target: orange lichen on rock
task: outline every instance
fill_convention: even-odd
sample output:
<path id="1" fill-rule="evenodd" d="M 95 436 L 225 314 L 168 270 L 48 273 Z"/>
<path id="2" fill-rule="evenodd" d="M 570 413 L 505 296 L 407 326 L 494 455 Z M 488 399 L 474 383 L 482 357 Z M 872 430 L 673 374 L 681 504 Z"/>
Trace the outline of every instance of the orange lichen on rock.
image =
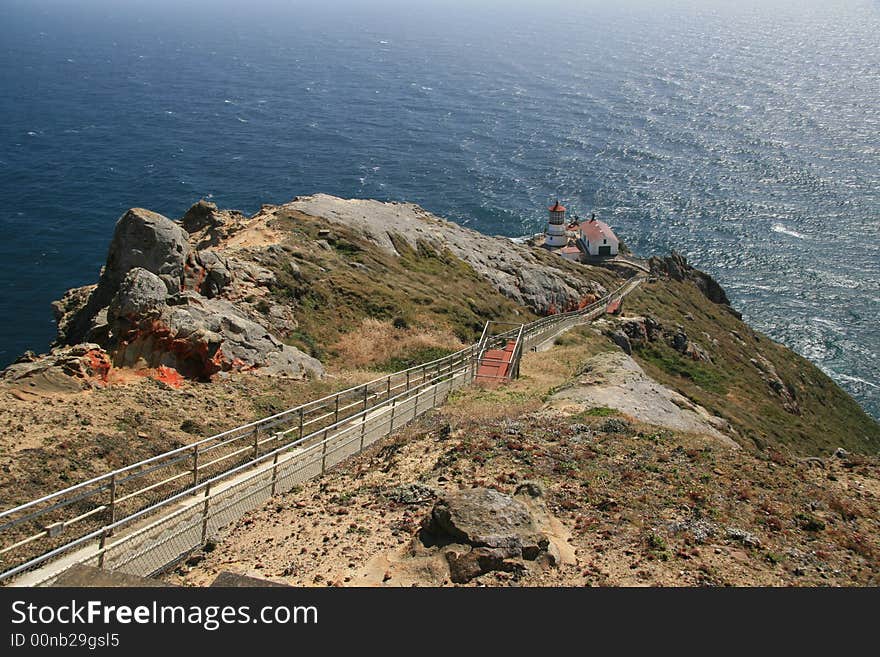
<path id="1" fill-rule="evenodd" d="M 197 292 L 201 292 L 203 284 L 208 274 L 207 269 L 196 261 L 192 254 L 184 264 L 184 274 L 181 280 L 180 291 L 192 290 Z"/>
<path id="2" fill-rule="evenodd" d="M 597 301 L 597 296 L 593 294 L 587 294 L 581 298 L 577 306 L 577 309 L 580 310 L 588 306 Z"/>
<path id="3" fill-rule="evenodd" d="M 108 383 L 108 379 L 112 364 L 110 358 L 107 353 L 102 350 L 96 349 L 90 349 L 85 355 L 89 369 L 93 377 L 97 379 L 104 384 Z"/>
<path id="4" fill-rule="evenodd" d="M 155 380 L 163 382 L 173 388 L 180 388 L 184 382 L 184 378 L 176 369 L 162 365 L 156 369 L 154 374 L 151 375 Z"/>

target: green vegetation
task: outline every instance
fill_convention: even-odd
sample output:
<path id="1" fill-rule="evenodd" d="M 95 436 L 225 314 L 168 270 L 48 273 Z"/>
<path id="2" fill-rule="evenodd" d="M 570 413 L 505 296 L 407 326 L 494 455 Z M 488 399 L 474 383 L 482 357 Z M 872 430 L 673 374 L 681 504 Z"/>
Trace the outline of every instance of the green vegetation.
<path id="1" fill-rule="evenodd" d="M 730 422 L 740 435 L 740 442 L 762 449 L 785 447 L 785 451 L 800 454 L 827 454 L 838 447 L 861 453 L 880 453 L 880 426 L 848 395 L 814 365 L 785 347 L 754 331 L 724 306 L 711 302 L 691 283 L 662 279 L 656 282 L 644 284 L 625 300 L 626 314 L 653 316 L 666 327 L 683 326 L 689 338 L 699 343 L 711 355 L 712 363 L 689 360 L 660 340 L 635 348 L 633 354 L 649 375 Z M 757 364 L 761 356 L 771 363 L 783 385 L 792 394 L 794 403 L 788 402 L 765 381 L 766 375 Z"/>
<path id="2" fill-rule="evenodd" d="M 607 407 L 594 407 L 581 414 L 589 417 L 605 417 L 619 414 L 615 409 Z"/>
<path id="3" fill-rule="evenodd" d="M 375 365 L 375 369 L 385 372 L 395 372 L 438 359 L 453 353 L 452 350 L 439 347 L 423 347 L 404 352 L 386 361 Z"/>
<path id="4" fill-rule="evenodd" d="M 388 253 L 344 226 L 334 224 L 330 250 L 317 248 L 313 240 L 319 228 L 319 220 L 293 211 L 279 214 L 273 225 L 289 234 L 285 244 L 294 254 L 296 266 L 287 262 L 269 263 L 277 279 L 270 292 L 277 302 L 298 306 L 297 318 L 300 324 L 296 333 L 289 336 L 290 343 L 315 355 L 323 350 L 322 359 L 331 361 L 335 355 L 333 345 L 343 334 L 359 329 L 364 318 L 394 322 L 395 328 L 450 330 L 461 342 L 470 343 L 478 338 L 487 320 L 528 321 L 536 317 L 502 295 L 464 262 L 446 250 L 439 252 L 422 242 L 415 248 L 398 236 L 390 236 L 400 257 Z M 401 356 L 401 360 L 409 363 L 414 354 Z M 383 369 L 392 365 L 383 362 Z"/>
<path id="5" fill-rule="evenodd" d="M 703 389 L 719 394 L 725 394 L 727 390 L 724 381 L 724 375 L 711 365 L 697 362 L 682 355 L 664 343 L 658 341 L 641 348 L 636 348 L 638 355 L 670 375 L 686 379 Z"/>
<path id="6" fill-rule="evenodd" d="M 321 360 L 324 355 L 324 351 L 313 336 L 301 330 L 297 330 L 290 333 L 288 337 L 285 341 L 288 345 L 294 346 L 315 358 Z"/>

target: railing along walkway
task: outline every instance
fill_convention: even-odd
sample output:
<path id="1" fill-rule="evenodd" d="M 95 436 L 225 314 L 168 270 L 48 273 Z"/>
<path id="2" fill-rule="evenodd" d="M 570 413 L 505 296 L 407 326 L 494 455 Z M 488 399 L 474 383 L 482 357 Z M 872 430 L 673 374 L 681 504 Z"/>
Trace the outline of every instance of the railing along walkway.
<path id="1" fill-rule="evenodd" d="M 86 563 L 141 575 L 153 575 L 203 543 L 208 535 L 264 503 L 270 497 L 318 475 L 442 403 L 451 391 L 473 382 L 478 354 L 487 346 L 486 338 L 444 358 L 403 370 L 121 468 L 0 513 L 1 582 L 35 586 L 50 581 L 72 563 Z M 496 336 L 492 340 L 518 340 L 519 349 L 531 349 L 559 333 L 602 314 L 608 303 L 631 292 L 645 277 L 636 277 L 585 309 L 548 316 Z"/>

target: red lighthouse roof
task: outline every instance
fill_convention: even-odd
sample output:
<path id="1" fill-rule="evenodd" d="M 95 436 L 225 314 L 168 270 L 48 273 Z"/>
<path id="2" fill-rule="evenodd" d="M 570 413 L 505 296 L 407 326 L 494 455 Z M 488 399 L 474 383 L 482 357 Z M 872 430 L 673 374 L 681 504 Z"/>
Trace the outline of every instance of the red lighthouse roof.
<path id="1" fill-rule="evenodd" d="M 556 200 L 555 205 L 551 206 L 548 208 L 550 212 L 565 212 L 566 208 L 560 204 L 558 200 Z"/>

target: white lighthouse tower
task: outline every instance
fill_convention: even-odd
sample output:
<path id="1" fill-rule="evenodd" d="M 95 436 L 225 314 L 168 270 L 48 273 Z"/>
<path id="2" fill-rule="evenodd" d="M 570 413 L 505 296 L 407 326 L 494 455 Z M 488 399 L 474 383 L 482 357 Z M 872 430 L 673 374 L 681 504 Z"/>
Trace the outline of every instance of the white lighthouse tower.
<path id="1" fill-rule="evenodd" d="M 545 246 L 551 248 L 565 247 L 568 243 L 568 238 L 566 234 L 565 218 L 566 208 L 560 204 L 558 200 L 553 205 L 549 207 L 549 218 L 545 233 Z"/>

